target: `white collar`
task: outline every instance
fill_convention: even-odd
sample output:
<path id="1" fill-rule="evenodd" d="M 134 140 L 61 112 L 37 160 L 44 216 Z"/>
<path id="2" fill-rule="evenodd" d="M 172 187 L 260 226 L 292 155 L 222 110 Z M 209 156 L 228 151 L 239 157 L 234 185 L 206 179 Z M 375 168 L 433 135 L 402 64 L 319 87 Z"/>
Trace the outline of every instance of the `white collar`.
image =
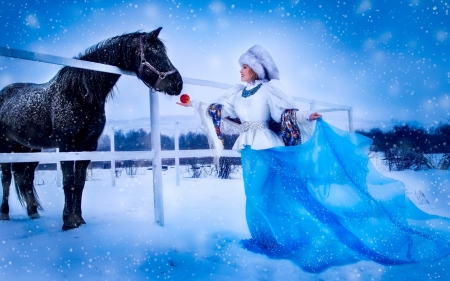
<path id="1" fill-rule="evenodd" d="M 255 80 L 251 82 L 247 83 L 246 88 L 250 89 L 253 88 L 258 85 L 268 81 L 269 80 L 263 79 L 257 79 L 259 80 Z"/>

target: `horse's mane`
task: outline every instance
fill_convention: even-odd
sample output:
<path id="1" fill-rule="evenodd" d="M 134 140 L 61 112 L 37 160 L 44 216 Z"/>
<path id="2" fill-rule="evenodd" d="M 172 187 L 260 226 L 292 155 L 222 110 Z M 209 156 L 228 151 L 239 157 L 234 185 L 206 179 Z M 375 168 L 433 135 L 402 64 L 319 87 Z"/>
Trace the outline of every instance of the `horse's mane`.
<path id="1" fill-rule="evenodd" d="M 84 53 L 80 53 L 76 58 L 82 60 L 88 60 L 95 54 L 100 50 L 108 49 L 112 51 L 118 51 L 123 50 L 123 48 L 127 46 L 132 40 L 140 36 L 145 35 L 149 34 L 147 33 L 137 31 L 131 33 L 127 33 L 107 39 L 96 44 L 86 49 Z M 158 37 L 152 38 L 152 43 L 156 43 L 160 45 L 166 54 L 167 51 L 166 47 L 164 44 Z"/>
<path id="2" fill-rule="evenodd" d="M 64 94 L 68 95 L 68 99 L 73 99 L 77 95 L 81 95 L 87 100 L 92 101 L 95 99 L 99 102 L 104 102 L 108 96 L 113 96 L 114 92 L 114 87 L 120 75 L 65 66 L 57 74 L 50 82 L 61 90 Z M 133 44 L 133 40 L 142 36 L 148 35 L 148 33 L 137 31 L 136 32 L 128 33 L 113 37 L 100 42 L 86 49 L 84 53 L 80 53 L 75 59 L 95 62 L 112 65 L 116 66 L 126 71 L 132 71 L 136 58 L 134 58 L 135 47 L 139 48 L 139 45 Z M 166 46 L 158 37 L 150 39 L 150 44 L 158 44 L 162 50 L 166 53 Z"/>

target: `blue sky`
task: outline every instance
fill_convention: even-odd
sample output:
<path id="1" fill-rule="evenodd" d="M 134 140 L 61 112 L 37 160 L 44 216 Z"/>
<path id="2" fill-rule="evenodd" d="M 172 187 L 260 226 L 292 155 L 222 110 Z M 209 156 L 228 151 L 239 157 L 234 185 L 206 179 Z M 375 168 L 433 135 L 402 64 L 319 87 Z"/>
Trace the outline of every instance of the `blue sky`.
<path id="1" fill-rule="evenodd" d="M 254 44 L 261 44 L 272 54 L 280 70 L 281 80 L 291 95 L 353 106 L 355 118 L 369 120 L 384 121 L 392 118 L 407 122 L 415 120 L 428 125 L 450 119 L 450 46 L 449 21 L 450 1 L 417 0 L 395 1 L 368 0 L 350 1 L 183 1 L 95 1 L 87 0 L 65 1 L 45 1 L 1 0 L 0 5 L 1 45 L 26 50 L 68 57 L 73 57 L 95 43 L 113 36 L 138 30 L 150 31 L 162 25 L 160 37 L 168 47 L 170 59 L 184 77 L 203 79 L 231 84 L 240 83 L 238 57 Z M 113 100 L 108 101 L 107 119 L 131 119 L 149 116 L 147 88 L 134 77 L 122 77 L 118 84 L 118 92 Z M 54 76 L 60 67 L 47 64 L 0 58 L 0 88 L 14 82 L 44 83 Z M 183 91 L 195 99 L 213 101 L 221 91 L 187 85 Z M 161 97 L 161 115 L 192 114 L 189 110 L 175 106 L 176 97 Z"/>

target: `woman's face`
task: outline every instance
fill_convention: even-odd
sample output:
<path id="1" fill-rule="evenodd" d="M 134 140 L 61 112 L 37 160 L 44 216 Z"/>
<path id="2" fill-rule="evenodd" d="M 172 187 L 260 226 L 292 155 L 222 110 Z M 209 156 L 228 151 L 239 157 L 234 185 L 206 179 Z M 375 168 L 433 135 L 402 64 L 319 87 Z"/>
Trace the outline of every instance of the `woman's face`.
<path id="1" fill-rule="evenodd" d="M 240 71 L 241 77 L 241 81 L 249 83 L 253 81 L 255 77 L 255 75 L 253 71 L 248 65 L 244 64 L 241 69 Z"/>

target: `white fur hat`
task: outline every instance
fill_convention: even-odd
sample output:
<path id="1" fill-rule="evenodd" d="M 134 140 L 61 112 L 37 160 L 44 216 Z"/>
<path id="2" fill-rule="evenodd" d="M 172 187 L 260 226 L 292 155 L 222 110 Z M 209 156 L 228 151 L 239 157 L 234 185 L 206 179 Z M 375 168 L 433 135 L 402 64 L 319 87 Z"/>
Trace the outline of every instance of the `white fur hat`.
<path id="1" fill-rule="evenodd" d="M 265 79 L 269 80 L 274 79 L 279 79 L 279 72 L 275 63 L 269 52 L 259 45 L 255 45 L 246 52 L 240 56 L 239 61 L 241 66 L 245 64 L 249 66 L 257 75 L 259 79 Z"/>

